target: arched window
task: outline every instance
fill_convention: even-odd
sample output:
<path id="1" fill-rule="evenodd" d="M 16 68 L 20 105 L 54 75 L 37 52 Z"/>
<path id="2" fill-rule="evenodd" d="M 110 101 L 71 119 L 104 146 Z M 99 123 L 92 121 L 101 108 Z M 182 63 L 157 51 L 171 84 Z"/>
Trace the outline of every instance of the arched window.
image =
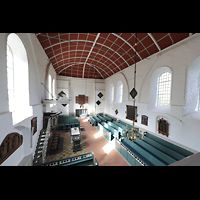
<path id="1" fill-rule="evenodd" d="M 48 77 L 48 82 L 49 94 L 48 93 L 49 99 L 52 99 L 52 94 L 51 96 L 52 90 L 52 79 L 50 73 Z"/>
<path id="2" fill-rule="evenodd" d="M 156 112 L 165 113 L 169 113 L 170 111 L 171 96 L 172 78 L 172 71 L 170 67 L 166 66 L 163 66 L 158 68 L 152 73 L 151 77 L 150 92 L 149 98 L 148 109 L 153 111 Z"/>
<path id="3" fill-rule="evenodd" d="M 29 81 L 28 64 L 28 60 L 26 50 L 21 40 L 17 34 L 12 33 L 8 35 L 7 42 L 7 77 L 9 105 L 9 111 L 12 112 L 13 124 L 19 123 L 19 122 L 32 115 L 32 109 L 29 105 Z"/>
<path id="4" fill-rule="evenodd" d="M 55 79 L 53 79 L 52 84 L 52 94 L 55 98 Z"/>
<path id="5" fill-rule="evenodd" d="M 157 93 L 157 97 L 156 106 L 160 106 L 160 107 L 164 106 L 165 107 L 169 107 L 170 105 L 171 89 L 171 73 L 167 72 L 163 72 L 165 73 L 162 73 L 158 79 Z"/>
<path id="6" fill-rule="evenodd" d="M 11 49 L 7 43 L 7 72 L 8 92 L 9 106 L 9 110 L 11 113 L 14 109 L 14 65 L 13 60 L 14 62 L 13 55 Z"/>
<path id="7" fill-rule="evenodd" d="M 112 104 L 114 100 L 114 86 L 111 82 L 109 90 L 109 103 Z"/>
<path id="8" fill-rule="evenodd" d="M 122 103 L 123 95 L 123 83 L 120 81 L 117 82 L 116 93 L 116 102 L 121 103 Z"/>
<path id="9" fill-rule="evenodd" d="M 190 115 L 195 118 L 198 119 L 200 119 L 200 56 L 199 56 L 189 65 L 188 70 L 187 78 L 186 97 L 186 104 L 183 108 L 183 115 L 185 116 Z"/>

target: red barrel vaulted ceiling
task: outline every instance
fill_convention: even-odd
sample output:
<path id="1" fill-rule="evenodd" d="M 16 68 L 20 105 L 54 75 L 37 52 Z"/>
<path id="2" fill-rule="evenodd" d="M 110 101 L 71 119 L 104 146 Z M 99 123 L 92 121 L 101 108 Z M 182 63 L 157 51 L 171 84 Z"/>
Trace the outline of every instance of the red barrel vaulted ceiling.
<path id="1" fill-rule="evenodd" d="M 134 64 L 135 60 L 135 51 L 136 33 L 36 33 L 36 35 L 52 64 L 57 74 L 65 76 L 83 78 L 88 78 L 105 79 L 114 74 Z M 137 33 L 137 53 L 136 62 L 144 59 L 155 53 L 160 51 L 192 35 L 192 33 Z"/>

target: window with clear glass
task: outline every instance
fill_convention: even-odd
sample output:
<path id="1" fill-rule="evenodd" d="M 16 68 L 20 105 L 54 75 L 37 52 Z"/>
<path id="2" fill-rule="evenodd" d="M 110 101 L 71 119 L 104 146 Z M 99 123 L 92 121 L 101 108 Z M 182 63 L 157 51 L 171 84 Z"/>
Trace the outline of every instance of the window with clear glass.
<path id="1" fill-rule="evenodd" d="M 116 102 L 117 102 L 121 103 L 123 98 L 123 83 L 120 81 L 118 81 L 117 84 L 116 98 Z"/>
<path id="2" fill-rule="evenodd" d="M 109 94 L 109 103 L 112 104 L 114 100 L 114 88 L 113 84 L 110 85 Z"/>
<path id="3" fill-rule="evenodd" d="M 52 99 L 52 94 L 51 96 L 52 90 L 52 79 L 50 74 L 49 73 L 48 80 L 49 94 L 48 95 L 49 99 Z"/>
<path id="4" fill-rule="evenodd" d="M 169 107 L 170 105 L 171 89 L 171 73 L 167 72 L 166 72 L 162 74 L 161 75 L 158 79 L 158 83 L 157 96 L 157 100 L 156 105 L 160 107 Z"/>

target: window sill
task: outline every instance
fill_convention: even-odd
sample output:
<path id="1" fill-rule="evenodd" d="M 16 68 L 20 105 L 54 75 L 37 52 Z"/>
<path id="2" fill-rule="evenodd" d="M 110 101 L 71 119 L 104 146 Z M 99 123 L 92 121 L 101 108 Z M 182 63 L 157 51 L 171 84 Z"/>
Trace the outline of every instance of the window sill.
<path id="1" fill-rule="evenodd" d="M 24 107 L 23 109 L 13 111 L 12 113 L 13 125 L 13 126 L 16 125 L 26 119 L 32 116 L 33 115 L 32 106 L 26 106 L 28 107 Z"/>

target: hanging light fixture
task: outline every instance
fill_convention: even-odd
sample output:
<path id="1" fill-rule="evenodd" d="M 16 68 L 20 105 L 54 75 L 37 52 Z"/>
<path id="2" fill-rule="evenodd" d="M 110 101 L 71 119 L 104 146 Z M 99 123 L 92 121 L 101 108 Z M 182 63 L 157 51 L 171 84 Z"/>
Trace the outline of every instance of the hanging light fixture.
<path id="1" fill-rule="evenodd" d="M 135 61 L 134 76 L 134 86 L 130 93 L 131 96 L 133 100 L 133 107 L 135 107 L 135 97 L 137 96 L 137 92 L 135 88 L 136 86 L 136 64 L 137 48 L 137 34 L 136 32 L 136 36 L 135 49 Z M 136 108 L 134 113 L 133 111 L 133 124 L 132 133 L 131 137 L 130 137 L 132 141 L 135 141 L 136 139 L 135 127 L 134 126 L 135 117 L 136 115 L 137 117 L 137 113 L 135 116 L 135 113 L 137 110 Z"/>

